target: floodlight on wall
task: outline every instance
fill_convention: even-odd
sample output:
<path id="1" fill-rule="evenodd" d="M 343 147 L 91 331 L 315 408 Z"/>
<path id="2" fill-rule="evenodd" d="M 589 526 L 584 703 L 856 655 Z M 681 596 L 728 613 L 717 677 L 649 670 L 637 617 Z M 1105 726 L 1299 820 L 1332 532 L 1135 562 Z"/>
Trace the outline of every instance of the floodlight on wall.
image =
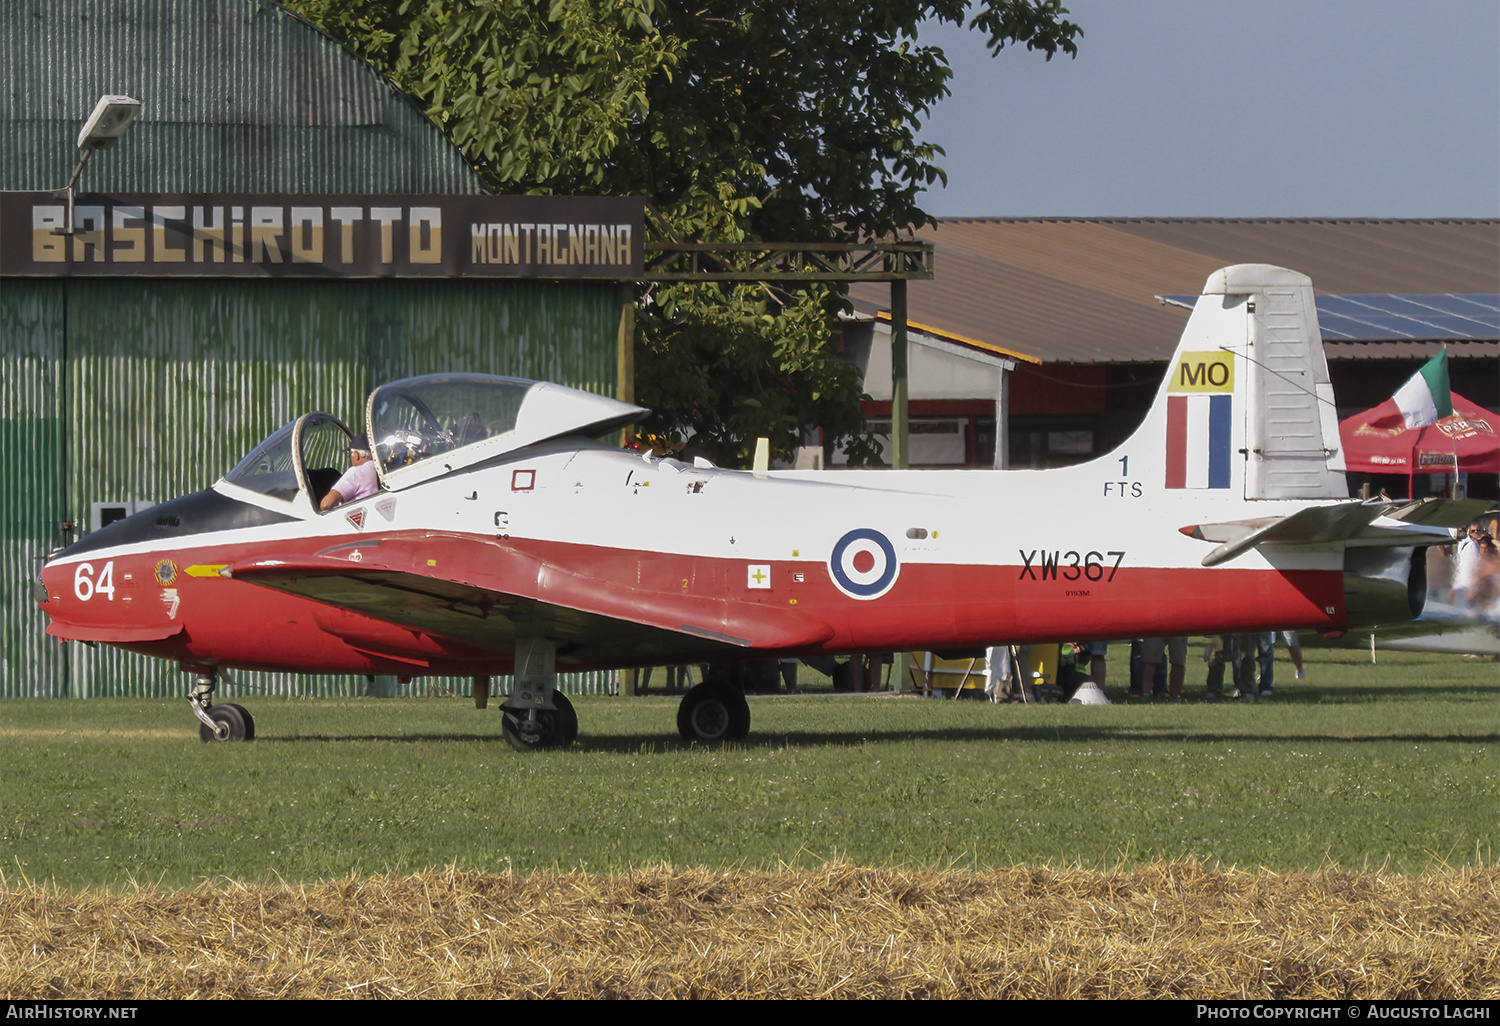
<path id="1" fill-rule="evenodd" d="M 90 151 L 109 148 L 125 133 L 141 106 L 140 102 L 128 96 L 120 95 L 105 95 L 100 98 L 80 132 L 77 141 L 77 148 Z"/>
<path id="2" fill-rule="evenodd" d="M 76 143 L 82 154 L 65 187 L 67 207 L 65 224 L 56 234 L 73 234 L 74 200 L 74 187 L 84 166 L 95 152 L 110 148 L 127 130 L 141 106 L 139 101 L 124 95 L 105 95 L 100 98 L 79 132 Z"/>

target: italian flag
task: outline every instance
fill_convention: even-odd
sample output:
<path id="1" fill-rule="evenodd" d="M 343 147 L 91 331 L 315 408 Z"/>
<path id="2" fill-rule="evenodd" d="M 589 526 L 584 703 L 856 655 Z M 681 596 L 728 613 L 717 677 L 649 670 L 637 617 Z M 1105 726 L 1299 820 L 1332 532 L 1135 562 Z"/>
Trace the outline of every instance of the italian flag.
<path id="1" fill-rule="evenodd" d="M 1445 349 L 1430 360 L 1395 393 L 1394 400 L 1408 429 L 1425 427 L 1453 415 L 1452 397 Z"/>

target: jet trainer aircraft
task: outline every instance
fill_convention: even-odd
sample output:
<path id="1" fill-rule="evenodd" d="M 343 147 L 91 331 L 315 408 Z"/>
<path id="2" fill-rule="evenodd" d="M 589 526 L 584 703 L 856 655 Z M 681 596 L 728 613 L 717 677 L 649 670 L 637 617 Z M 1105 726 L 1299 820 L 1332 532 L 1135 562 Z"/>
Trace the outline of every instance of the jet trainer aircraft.
<path id="1" fill-rule="evenodd" d="M 684 739 L 743 738 L 751 716 L 733 667 L 746 658 L 910 650 L 965 651 L 991 644 L 1302 628 L 1328 633 L 1411 620 L 1424 604 L 1423 547 L 1451 541 L 1447 530 L 1477 513 L 1465 503 L 1348 500 L 1336 419 L 1309 278 L 1277 267 L 1238 264 L 1211 275 L 1144 424 L 1116 451 L 1081 465 L 1046 471 L 743 472 L 623 451 L 594 439 L 639 419 L 641 408 L 557 385 L 469 374 L 432 375 L 388 383 L 369 395 L 363 427 L 374 448 L 380 486 L 376 494 L 320 512 L 354 432 L 327 413 L 309 413 L 273 434 L 209 490 L 168 502 L 90 534 L 45 564 L 39 600 L 53 635 L 172 659 L 197 678 L 189 696 L 205 741 L 253 738 L 253 719 L 240 705 L 211 703 L 219 678 L 230 668 L 371 674 L 473 676 L 480 705 L 492 674 L 515 672 L 514 690 L 502 707 L 504 736 L 518 749 L 569 744 L 577 734 L 576 712 L 554 684 L 557 671 L 706 661 L 720 669 L 682 699 L 677 724 Z"/>

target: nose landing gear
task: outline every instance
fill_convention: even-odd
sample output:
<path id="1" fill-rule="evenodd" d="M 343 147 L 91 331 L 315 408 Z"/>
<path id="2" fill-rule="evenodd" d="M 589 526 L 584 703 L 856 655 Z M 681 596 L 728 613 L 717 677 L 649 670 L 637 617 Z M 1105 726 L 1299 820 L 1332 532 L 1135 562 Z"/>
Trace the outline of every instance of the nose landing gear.
<path id="1" fill-rule="evenodd" d="M 187 696 L 194 714 L 200 720 L 200 738 L 203 743 L 253 740 L 255 735 L 254 719 L 247 710 L 236 704 L 211 704 L 218 678 L 223 671 L 216 667 L 199 668 L 195 684 Z"/>

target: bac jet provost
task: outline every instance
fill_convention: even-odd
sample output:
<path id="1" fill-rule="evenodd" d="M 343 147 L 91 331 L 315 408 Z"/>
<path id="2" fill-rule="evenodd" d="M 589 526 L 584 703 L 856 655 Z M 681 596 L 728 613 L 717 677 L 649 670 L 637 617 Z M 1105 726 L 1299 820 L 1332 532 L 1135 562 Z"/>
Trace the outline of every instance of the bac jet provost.
<path id="1" fill-rule="evenodd" d="M 990 644 L 1302 628 L 1328 633 L 1411 620 L 1424 604 L 1423 547 L 1452 540 L 1446 529 L 1476 514 L 1466 503 L 1348 500 L 1336 416 L 1308 277 L 1272 266 L 1239 264 L 1210 276 L 1143 426 L 1116 451 L 1078 466 L 1042 471 L 745 472 L 624 451 L 595 439 L 640 419 L 642 408 L 557 385 L 462 373 L 386 383 L 369 395 L 364 422 L 381 483 L 376 494 L 320 512 L 354 432 L 327 413 L 308 413 L 271 436 L 210 489 L 154 507 L 88 535 L 45 563 L 39 599 L 52 635 L 172 659 L 197 679 L 189 695 L 205 741 L 254 737 L 253 719 L 241 706 L 211 702 L 227 669 L 473 677 L 481 706 L 492 674 L 515 673 L 514 689 L 502 707 L 504 736 L 519 749 L 568 744 L 577 736 L 576 712 L 554 685 L 557 671 L 705 662 L 717 669 L 682 699 L 677 724 L 684 739 L 743 738 L 751 716 L 734 668 L 745 659 L 909 650 L 971 651 Z"/>

